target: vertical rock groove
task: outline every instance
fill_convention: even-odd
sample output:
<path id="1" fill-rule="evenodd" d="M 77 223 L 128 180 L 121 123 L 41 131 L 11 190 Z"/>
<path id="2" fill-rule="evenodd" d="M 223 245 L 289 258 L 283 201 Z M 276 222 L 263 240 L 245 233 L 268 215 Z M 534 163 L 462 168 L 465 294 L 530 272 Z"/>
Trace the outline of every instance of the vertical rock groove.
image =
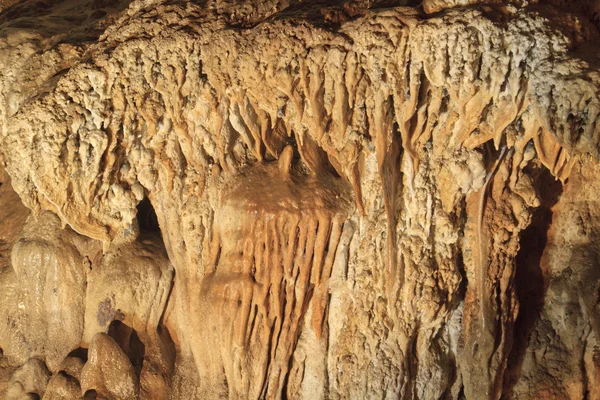
<path id="1" fill-rule="evenodd" d="M 597 248 L 599 204 L 595 196 L 600 140 L 600 81 L 597 6 L 589 0 L 516 2 L 429 0 L 421 2 L 366 0 L 330 1 L 176 1 L 0 0 L 0 303 L 0 392 L 3 397 L 146 399 L 281 398 L 297 399 L 394 398 L 410 399 L 593 398 L 600 390 Z M 527 285 L 536 280 L 536 304 L 532 305 Z"/>

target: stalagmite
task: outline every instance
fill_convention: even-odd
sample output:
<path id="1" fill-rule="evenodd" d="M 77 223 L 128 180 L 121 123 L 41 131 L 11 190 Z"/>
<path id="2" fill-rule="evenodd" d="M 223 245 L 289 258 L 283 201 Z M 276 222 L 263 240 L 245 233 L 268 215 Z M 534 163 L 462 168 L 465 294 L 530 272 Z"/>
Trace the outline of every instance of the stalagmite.
<path id="1" fill-rule="evenodd" d="M 0 398 L 210 399 L 225 398 L 310 399 L 383 398 L 422 399 L 600 399 L 599 282 L 596 236 L 600 230 L 597 163 L 600 152 L 600 8 L 594 0 L 516 2 L 427 0 L 420 2 L 365 0 L 331 1 L 0 0 Z"/>

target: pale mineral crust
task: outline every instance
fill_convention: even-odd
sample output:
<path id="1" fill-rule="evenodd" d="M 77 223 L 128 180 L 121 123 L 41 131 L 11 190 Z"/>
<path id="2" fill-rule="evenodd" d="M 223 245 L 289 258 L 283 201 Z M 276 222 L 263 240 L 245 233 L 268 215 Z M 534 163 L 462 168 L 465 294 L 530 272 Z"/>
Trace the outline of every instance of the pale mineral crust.
<path id="1" fill-rule="evenodd" d="M 9 399 L 492 399 L 600 399 L 600 80 L 600 2 L 596 0 L 491 0 L 357 1 L 0 0 L 0 396 Z"/>

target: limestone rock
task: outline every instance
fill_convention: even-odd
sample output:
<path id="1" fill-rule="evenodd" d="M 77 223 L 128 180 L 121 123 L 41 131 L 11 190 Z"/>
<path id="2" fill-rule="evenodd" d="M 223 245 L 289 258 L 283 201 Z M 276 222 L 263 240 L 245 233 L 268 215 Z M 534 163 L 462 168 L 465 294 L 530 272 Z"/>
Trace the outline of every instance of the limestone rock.
<path id="1" fill-rule="evenodd" d="M 11 253 L 13 274 L 7 274 L 4 302 L 8 307 L 0 328 L 3 333 L 1 342 L 6 356 L 21 363 L 31 357 L 44 358 L 53 372 L 60 362 L 73 350 L 79 347 L 83 330 L 84 303 L 87 271 L 90 259 L 82 255 L 75 244 L 77 235 L 71 231 L 62 229 L 59 219 L 52 213 L 44 212 L 37 218 L 33 217 L 24 225 L 21 237 L 13 246 Z"/>
<path id="2" fill-rule="evenodd" d="M 87 393 L 93 391 L 98 395 L 106 398 L 118 400 L 123 400 L 136 398 L 139 390 L 135 371 L 128 357 L 113 339 L 105 333 L 97 333 L 93 338 L 89 346 L 88 357 L 88 361 L 84 366 L 81 372 L 81 388 L 83 393 Z"/>
<path id="3" fill-rule="evenodd" d="M 44 394 L 51 375 L 44 363 L 37 359 L 29 359 L 13 375 L 6 391 L 5 396 L 6 400 L 12 400 L 33 399 L 42 397 Z"/>
<path id="4" fill-rule="evenodd" d="M 11 0 L 0 3 L 0 344 L 0 377 L 6 392 L 60 398 L 79 396 L 123 399 L 304 398 L 400 398 L 404 399 L 597 398 L 600 394 L 600 309 L 597 236 L 600 225 L 600 208 L 594 194 L 600 189 L 600 38 L 597 0 L 427 0 L 237 1 L 133 0 Z"/>
<path id="5" fill-rule="evenodd" d="M 101 332 L 110 334 L 133 363 L 140 381 L 142 398 L 164 398 L 168 395 L 171 375 L 175 358 L 173 343 L 167 332 L 159 331 L 159 325 L 165 311 L 167 300 L 171 291 L 174 271 L 164 250 L 164 246 L 158 235 L 147 235 L 140 240 L 117 247 L 105 254 L 100 265 L 91 271 L 87 281 L 85 327 L 82 339 L 84 343 L 90 343 L 96 333 Z"/>
<path id="6" fill-rule="evenodd" d="M 46 400 L 73 400 L 81 398 L 81 388 L 78 381 L 74 378 L 62 372 L 59 372 L 50 379 L 43 399 Z"/>
<path id="7" fill-rule="evenodd" d="M 81 377 L 81 373 L 84 363 L 80 358 L 74 357 L 67 357 L 61 363 L 58 369 L 58 372 L 53 375 L 49 382 L 44 395 L 43 400 L 60 400 L 81 399 L 81 387 L 79 381 Z"/>

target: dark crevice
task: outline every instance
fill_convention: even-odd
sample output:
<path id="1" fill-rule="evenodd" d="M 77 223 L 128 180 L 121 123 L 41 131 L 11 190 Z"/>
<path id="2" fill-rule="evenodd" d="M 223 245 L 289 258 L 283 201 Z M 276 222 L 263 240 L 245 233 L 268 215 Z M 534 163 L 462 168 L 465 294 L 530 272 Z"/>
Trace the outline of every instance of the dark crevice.
<path id="1" fill-rule="evenodd" d="M 162 350 L 164 359 L 167 364 L 169 371 L 173 371 L 175 367 L 176 360 L 178 351 L 175 343 L 168 328 L 162 323 L 162 317 L 161 322 L 157 327 L 157 331 L 161 341 Z"/>
<path id="2" fill-rule="evenodd" d="M 137 206 L 137 219 L 140 231 L 140 233 L 161 233 L 160 229 L 157 216 L 155 211 L 148 197 L 144 197 Z"/>
<path id="3" fill-rule="evenodd" d="M 466 398 L 465 394 L 464 393 L 464 385 L 461 385 L 461 387 L 457 397 L 460 400 L 465 400 Z"/>
<path id="4" fill-rule="evenodd" d="M 418 353 L 417 347 L 418 333 L 410 339 L 409 346 L 410 349 L 407 362 L 406 363 L 407 373 L 410 384 L 410 386 L 406 391 L 410 393 L 408 397 L 411 398 L 418 399 L 416 392 L 417 374 L 418 374 L 419 360 L 417 355 Z"/>
<path id="5" fill-rule="evenodd" d="M 112 337 L 125 353 L 128 356 L 137 375 L 139 377 L 141 372 L 145 355 L 145 347 L 135 330 L 117 319 L 111 322 L 108 331 L 108 335 Z"/>
<path id="6" fill-rule="evenodd" d="M 452 303 L 453 303 L 452 311 L 459 306 L 460 302 L 464 301 L 468 284 L 468 280 L 465 268 L 464 261 L 464 257 L 462 251 L 457 254 L 456 263 L 457 269 L 461 276 L 461 281 L 457 289 L 454 294 Z"/>
<path id="7" fill-rule="evenodd" d="M 73 357 L 81 359 L 84 363 L 87 362 L 88 358 L 88 350 L 89 349 L 80 347 L 76 349 L 75 349 L 68 354 L 68 357 Z"/>
<path id="8" fill-rule="evenodd" d="M 543 305 L 546 290 L 543 271 L 541 263 L 543 253 L 547 243 L 547 233 L 552 221 L 552 208 L 558 200 L 562 192 L 562 186 L 560 182 L 556 181 L 547 169 L 543 168 L 532 173 L 537 176 L 538 192 L 541 202 L 540 206 L 533 213 L 531 224 L 521 234 L 519 251 L 516 257 L 515 285 L 520 305 L 519 314 L 515 322 L 514 331 L 513 346 L 509 356 L 507 370 L 504 381 L 504 397 L 510 397 L 512 389 L 520 377 L 522 365 L 530 336 L 536 322 L 539 318 Z"/>

